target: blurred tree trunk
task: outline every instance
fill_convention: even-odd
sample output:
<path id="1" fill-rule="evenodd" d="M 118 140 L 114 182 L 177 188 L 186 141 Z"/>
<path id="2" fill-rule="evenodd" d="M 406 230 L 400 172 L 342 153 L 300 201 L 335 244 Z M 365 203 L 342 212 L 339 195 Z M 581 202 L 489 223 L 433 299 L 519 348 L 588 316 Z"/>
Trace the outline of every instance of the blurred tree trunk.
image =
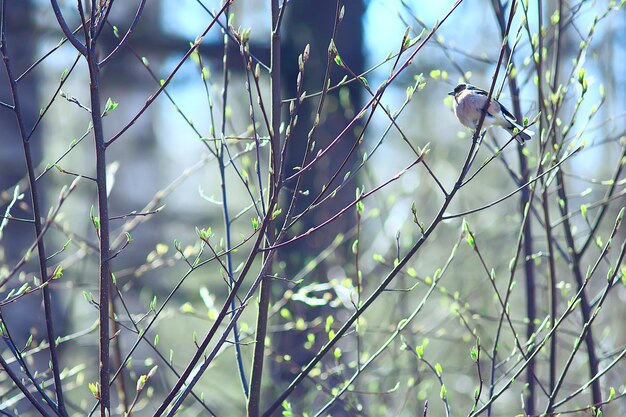
<path id="1" fill-rule="evenodd" d="M 33 218 L 23 146 L 19 131 L 15 113 L 3 107 L 0 111 L 0 141 L 2 148 L 0 152 L 0 206 L 3 214 L 12 198 L 15 187 L 19 183 L 20 191 L 24 196 L 23 200 L 15 205 L 11 211 L 12 215 L 21 218 Z M 30 1 L 7 2 L 4 20 L 10 63 L 14 77 L 19 77 L 35 60 L 36 41 L 37 35 L 32 18 L 34 10 Z M 5 322 L 11 324 L 11 329 L 17 345 L 23 344 L 28 338 L 32 329 L 36 329 L 35 341 L 45 338 L 45 329 L 41 315 L 40 299 L 36 297 L 26 297 L 30 301 L 10 304 L 3 308 L 2 312 Z M 0 254 L 0 262 L 11 267 L 16 264 L 34 239 L 33 224 L 24 222 L 9 221 L 4 229 L 0 246 L 2 250 Z M 22 112 L 27 131 L 31 129 L 35 122 L 39 112 L 37 71 L 33 71 L 18 82 L 18 90 Z M 10 86 L 4 65 L 2 65 L 2 80 L 0 84 L 0 100 L 13 106 Z M 42 144 L 40 135 L 34 134 L 30 143 L 36 165 L 40 162 L 42 157 Z M 47 356 L 38 355 L 42 371 L 47 363 Z M 25 315 L 25 311 L 32 312 Z"/>
<path id="2" fill-rule="evenodd" d="M 36 34 L 32 19 L 32 6 L 29 0 L 19 2 L 7 2 L 4 21 L 11 66 L 15 76 L 21 75 L 35 60 Z M 0 135 L 2 147 L 0 154 L 0 193 L 0 205 L 4 207 L 11 200 L 14 188 L 19 181 L 27 176 L 23 148 L 14 111 L 2 108 L 0 112 Z M 32 225 L 24 222 L 9 222 L 4 231 L 2 242 L 4 262 L 11 264 L 18 260 L 26 246 L 32 242 Z M 22 110 L 27 129 L 31 128 L 38 115 L 37 84 L 36 73 L 32 73 L 22 79 L 18 84 Z M 3 64 L 2 67 L 2 80 L 0 84 L 0 100 L 12 105 L 11 91 Z M 29 207 L 16 204 L 11 214 L 17 217 L 31 217 L 29 194 L 25 192 L 25 200 Z M 42 148 L 40 138 L 35 135 L 31 147 L 36 162 L 40 162 Z M 20 192 L 26 191 L 27 183 L 20 183 Z"/>
<path id="3" fill-rule="evenodd" d="M 33 218 L 32 202 L 28 182 L 23 143 L 21 138 L 15 113 L 3 107 L 0 112 L 0 212 L 4 213 L 8 204 L 13 197 L 14 188 L 19 184 L 19 192 L 23 194 L 23 199 L 12 208 L 11 215 L 21 218 Z M 31 1 L 6 1 L 6 14 L 3 18 L 11 69 L 14 77 L 18 77 L 36 61 L 37 40 L 42 38 L 33 21 L 33 6 Z M 2 318 L 17 346 L 23 346 L 32 333 L 35 344 L 47 338 L 41 297 L 24 297 L 19 303 L 11 303 L 2 308 Z M 33 224 L 24 222 L 9 221 L 4 229 L 0 247 L 0 263 L 11 268 L 18 262 L 35 239 Z M 38 70 L 36 69 L 19 80 L 17 85 L 22 115 L 28 133 L 33 126 L 39 114 L 39 85 Z M 48 373 L 50 356 L 48 350 L 44 350 L 32 358 L 31 372 Z M 5 66 L 1 65 L 2 78 L 0 82 L 0 100 L 10 105 L 14 104 Z M 30 146 L 36 168 L 42 159 L 42 136 L 36 131 L 31 137 Z M 60 319 L 59 303 L 52 302 L 57 334 L 64 332 L 65 322 Z M 46 196 L 45 192 L 41 192 L 40 197 L 44 215 L 47 211 Z M 32 410 L 27 406 L 17 409 L 26 413 Z M 9 361 L 14 358 L 8 353 L 4 358 Z M 20 368 L 18 364 L 14 363 L 15 371 Z M 41 275 L 37 269 L 36 276 Z"/>
<path id="4" fill-rule="evenodd" d="M 283 30 L 284 48 L 282 64 L 285 97 L 295 97 L 298 71 L 298 55 L 302 53 L 307 43 L 310 43 L 310 58 L 305 67 L 303 89 L 310 93 L 321 91 L 326 70 L 329 44 L 332 36 L 337 8 L 336 1 L 289 3 Z M 353 212 L 348 212 L 329 227 L 287 246 L 279 252 L 280 273 L 291 279 L 302 270 L 311 259 L 303 254 L 317 255 L 331 245 L 336 236 L 355 225 L 356 217 Z M 313 138 L 316 143 L 312 156 L 324 148 L 338 135 L 353 117 L 361 102 L 358 84 L 352 83 L 341 91 L 336 90 L 329 94 L 320 115 L 320 123 Z M 322 330 L 317 336 L 318 343 L 310 350 L 305 349 L 306 332 L 283 332 L 275 335 L 273 349 L 278 356 L 291 355 L 290 361 L 273 365 L 272 372 L 276 387 L 284 387 L 291 381 L 301 367 L 310 361 L 325 339 Z M 354 73 L 360 74 L 364 68 L 362 19 L 365 9 L 362 0 L 346 2 L 344 18 L 338 29 L 338 34 L 334 41 L 343 60 Z M 308 190 L 308 195 L 299 194 L 294 213 L 300 213 L 306 209 L 341 165 L 356 140 L 353 130 L 342 137 L 331 153 L 321 159 L 314 169 L 302 177 L 301 191 Z M 295 166 L 301 166 L 307 145 L 307 135 L 314 122 L 319 98 L 303 101 L 299 114 L 299 121 L 292 133 L 288 149 L 286 176 L 293 174 Z M 333 198 L 303 217 L 296 228 L 301 232 L 317 226 L 350 203 L 354 198 L 354 187 L 346 187 Z M 295 317 L 301 317 L 308 323 L 335 313 L 326 307 L 314 307 L 295 302 L 288 306 Z M 303 285 L 319 282 L 326 282 L 330 279 L 323 265 L 304 278 Z M 331 85 L 335 85 L 347 73 L 332 63 Z M 340 174 L 326 189 L 332 190 L 337 186 L 354 161 L 354 156 Z M 303 391 L 296 391 L 290 398 L 295 411 L 300 409 Z M 339 406 L 329 410 L 334 416 L 345 415 Z M 333 256 L 347 258 L 347 251 L 337 250 Z M 333 385 L 337 382 L 330 379 L 326 382 Z M 295 182 L 286 185 L 291 189 Z M 345 272 L 350 276 L 351 270 Z M 352 264 L 348 261 L 341 264 Z"/>

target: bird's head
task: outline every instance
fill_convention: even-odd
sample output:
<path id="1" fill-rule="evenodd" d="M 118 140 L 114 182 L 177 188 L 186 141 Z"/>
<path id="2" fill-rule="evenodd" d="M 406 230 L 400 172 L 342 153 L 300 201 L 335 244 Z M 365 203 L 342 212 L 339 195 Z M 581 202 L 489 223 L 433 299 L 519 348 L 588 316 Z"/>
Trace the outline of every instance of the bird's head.
<path id="1" fill-rule="evenodd" d="M 454 96 L 458 96 L 462 91 L 476 89 L 473 85 L 464 83 L 459 83 L 454 89 L 454 90 L 449 92 L 448 95 Z"/>

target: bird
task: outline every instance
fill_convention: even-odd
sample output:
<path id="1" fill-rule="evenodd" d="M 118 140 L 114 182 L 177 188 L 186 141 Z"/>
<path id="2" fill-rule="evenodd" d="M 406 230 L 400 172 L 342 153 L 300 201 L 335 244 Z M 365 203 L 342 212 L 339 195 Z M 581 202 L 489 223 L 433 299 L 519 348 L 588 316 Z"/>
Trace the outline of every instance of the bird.
<path id="1" fill-rule="evenodd" d="M 459 121 L 465 126 L 471 129 L 476 129 L 486 102 L 488 96 L 488 92 L 470 84 L 462 83 L 456 86 L 453 91 L 447 94 L 454 97 L 454 111 Z M 483 123 L 483 127 L 487 128 L 493 125 L 499 126 L 503 128 L 513 135 L 518 142 L 523 145 L 525 141 L 530 140 L 533 133 L 517 123 L 516 117 L 500 103 L 495 99 L 492 98 Z"/>

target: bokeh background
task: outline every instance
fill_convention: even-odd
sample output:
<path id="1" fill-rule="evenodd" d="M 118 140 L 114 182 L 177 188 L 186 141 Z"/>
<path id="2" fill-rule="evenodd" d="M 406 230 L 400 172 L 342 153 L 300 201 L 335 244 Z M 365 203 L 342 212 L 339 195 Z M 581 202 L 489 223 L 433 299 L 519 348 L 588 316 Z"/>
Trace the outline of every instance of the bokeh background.
<path id="1" fill-rule="evenodd" d="M 222 135 L 229 150 L 225 175 L 233 245 L 252 233 L 253 203 L 259 196 L 256 165 L 267 179 L 268 131 L 259 121 L 260 160 L 255 151 L 245 67 L 234 39 L 229 40 L 227 105 L 223 99 L 224 33 L 217 25 L 204 38 L 198 54 L 184 63 L 165 91 L 108 151 L 111 215 L 117 216 L 164 207 L 156 214 L 112 220 L 118 249 L 129 231 L 133 240 L 112 263 L 119 294 L 115 294 L 121 358 L 137 339 L 136 331 L 152 318 L 151 301 L 161 305 L 174 288 L 173 296 L 126 366 L 124 377 L 131 393 L 138 376 L 160 366 L 133 414 L 150 416 L 196 349 L 194 342 L 203 338 L 229 289 L 221 265 L 211 261 L 182 280 L 188 268 L 176 246 L 187 255 L 196 256 L 202 246 L 195 229 L 212 228 L 216 249 L 227 247 L 219 165 L 212 152 Z M 483 379 L 488 383 L 490 352 L 501 311 L 490 281 L 473 249 L 461 239 L 463 221 L 459 218 L 441 223 L 404 272 L 359 321 L 359 326 L 339 344 L 344 356 L 328 359 L 290 398 L 296 415 L 314 415 L 348 376 L 389 338 L 400 322 L 419 306 L 437 269 L 446 266 L 444 276 L 420 313 L 335 404 L 331 415 L 419 416 L 427 399 L 430 416 L 445 416 L 438 378 L 409 350 L 425 343 L 424 359 L 441 364 L 453 416 L 469 413 L 478 379 L 470 354 L 477 332 L 484 347 Z M 32 127 L 51 102 L 32 136 L 46 209 L 55 205 L 60 190 L 80 174 L 84 177 L 45 237 L 49 254 L 66 248 L 51 260 L 50 267 L 63 266 L 63 277 L 52 284 L 57 327 L 60 337 L 71 336 L 59 346 L 71 415 L 83 415 L 95 404 L 87 383 L 97 381 L 97 309 L 89 299 L 98 297 L 98 243 L 90 215 L 96 203 L 93 138 L 89 131 L 89 79 L 85 62 L 81 58 L 58 93 L 59 81 L 77 58 L 77 53 L 63 38 L 48 2 L 40 0 L 7 1 L 4 20 L 12 66 L 19 75 L 42 57 L 46 57 L 18 82 L 27 125 Z M 281 250 L 275 264 L 264 396 L 268 405 L 328 338 L 329 316 L 336 327 L 353 312 L 358 293 L 369 294 L 421 235 L 410 207 L 423 223 L 431 220 L 444 200 L 438 186 L 421 166 L 410 170 L 365 201 L 362 218 L 353 209 L 331 225 Z M 541 13 L 548 45 L 555 32 L 554 10 L 563 9 L 562 19 L 573 19 L 561 35 L 561 82 L 567 84 L 573 67 L 584 66 L 589 87 L 584 101 L 575 109 L 581 86 L 572 83 L 560 112 L 565 124 L 576 110 L 576 122 L 563 140 L 567 145 L 587 147 L 563 165 L 577 242 L 585 240 L 590 229 L 577 208 L 601 201 L 622 159 L 626 124 L 625 9 L 611 11 L 597 24 L 583 62 L 572 63 L 595 18 L 610 9 L 610 2 L 529 1 L 527 23 L 534 33 Z M 444 187 L 451 188 L 467 155 L 472 134 L 456 121 L 447 94 L 460 80 L 489 88 L 502 41 L 490 0 L 464 0 L 386 91 L 380 104 L 396 115 L 397 125 L 414 148 L 429 146 L 427 161 Z M 101 96 L 119 104 L 104 119 L 105 136 L 110 137 L 123 128 L 167 77 L 221 5 L 215 0 L 155 0 L 148 2 L 128 44 L 102 70 Z M 348 0 L 334 42 L 345 64 L 375 91 L 388 78 L 407 27 L 412 38 L 440 22 L 455 2 L 411 0 Z M 342 184 L 341 177 L 369 158 L 338 194 L 304 216 L 289 236 L 320 224 L 354 199 L 356 189 L 368 191 L 394 176 L 415 160 L 415 154 L 379 108 L 366 128 L 358 124 L 305 181 L 296 212 L 302 211 L 342 162 L 356 137 L 364 140 L 332 186 Z M 321 91 L 338 6 L 334 1 L 288 0 L 283 23 L 283 99 L 295 98 L 298 55 L 311 44 L 302 87 L 310 94 Z M 488 210 L 465 216 L 500 290 L 505 291 L 522 219 L 517 194 Z M 227 344 L 195 390 L 211 411 L 190 398 L 179 415 L 245 415 L 245 402 L 232 344 Z M 46 340 L 39 293 L 35 292 L 1 308 L 3 321 L 44 381 L 49 377 L 46 349 L 35 349 Z M 509 145 L 455 198 L 448 211 L 454 213 L 481 207 L 519 187 L 506 169 L 518 170 L 518 149 Z M 16 188 L 27 193 L 23 153 L 13 113 L 4 107 L 0 111 L 0 211 L 7 211 Z M 331 142 L 372 96 L 363 85 L 353 81 L 329 93 L 321 113 L 315 152 Z M 624 350 L 625 287 L 617 285 L 593 326 L 602 369 Z M 521 5 L 513 22 L 511 41 L 519 35 L 514 60 L 522 110 L 532 121 L 539 111 L 531 49 Z M 231 27 L 251 28 L 250 51 L 261 63 L 269 63 L 269 3 L 257 0 L 233 1 Z M 34 240 L 28 223 L 7 222 L 0 236 L 1 276 L 6 276 Z M 538 324 L 547 316 L 548 298 L 545 231 L 533 216 Z M 300 165 L 319 99 L 314 95 L 304 101 L 291 138 L 296 143 L 288 154 L 287 168 Z M 100 41 L 102 57 L 117 43 L 113 26 L 123 34 L 136 14 L 137 1 L 116 1 Z M 514 326 L 525 344 L 526 299 L 520 262 L 509 304 Z M 0 409 L 36 416 L 4 373 L 0 372 Z M 525 381 L 519 380 L 496 402 L 492 416 L 521 415 Z M 246 373 L 251 360 L 256 314 L 254 302 L 239 321 Z M 557 254 L 560 312 L 577 289 L 568 264 Z M 586 354 L 581 347 L 562 391 L 570 394 L 588 379 Z M 518 354 L 511 330 L 504 328 L 496 377 L 502 377 Z M 576 313 L 565 321 L 559 342 L 562 366 L 582 325 Z M 616 195 L 597 234 L 605 242 L 622 205 L 623 177 L 619 175 Z M 602 379 L 603 394 L 624 392 L 624 361 L 619 361 Z M 2 299 L 25 282 L 36 283 L 36 260 L 33 256 L 0 294 Z M 509 139 L 505 133 L 491 129 L 477 157 L 476 167 Z M 549 189 L 555 238 L 563 243 L 556 190 Z M 525 146 L 530 167 L 538 166 L 540 132 Z M 59 2 L 72 29 L 80 24 L 74 0 Z M 503 104 L 512 104 L 504 69 L 495 87 Z M 28 193 L 10 211 L 15 217 L 31 217 Z M 233 269 L 245 261 L 251 246 L 246 242 L 232 255 Z M 604 411 L 607 416 L 625 415 L 626 405 L 618 398 Z M 351 73 L 331 63 L 332 86 Z M 265 103 L 269 100 L 269 76 L 263 70 L 259 84 Z M 547 353 L 538 354 L 538 378 L 545 383 Z M 596 260 L 601 249 L 593 247 L 583 259 L 584 270 Z M 590 404 L 587 389 L 572 401 L 572 409 Z M 3 71 L 0 101 L 12 102 Z M 604 287 L 599 278 L 588 285 L 591 299 Z M 253 86 L 252 107 L 258 122 L 262 115 Z M 607 274 L 610 262 L 602 262 L 597 276 Z M 408 104 L 406 87 L 418 85 Z M 8 360 L 11 355 L 5 344 L 0 350 Z M 624 236 L 620 229 L 615 239 L 621 246 Z M 447 265 L 455 243 L 462 242 Z M 352 252 L 358 238 L 358 257 Z M 288 100 L 283 117 L 288 122 Z M 241 181 L 241 171 L 252 179 Z"/>

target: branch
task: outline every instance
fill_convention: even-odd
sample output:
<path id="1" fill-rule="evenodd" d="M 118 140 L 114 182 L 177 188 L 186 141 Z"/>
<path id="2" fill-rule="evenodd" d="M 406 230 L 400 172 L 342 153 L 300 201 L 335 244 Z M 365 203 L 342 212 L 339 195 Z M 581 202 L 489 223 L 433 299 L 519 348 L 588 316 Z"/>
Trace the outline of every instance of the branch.
<path id="1" fill-rule="evenodd" d="M 79 53 L 80 51 L 81 55 L 87 55 L 87 47 L 81 43 L 79 39 L 75 36 L 68 26 L 63 16 L 58 4 L 57 0 L 51 0 L 51 5 L 60 27 L 66 37 Z"/>
<path id="2" fill-rule="evenodd" d="M 101 61 L 98 64 L 101 68 L 115 55 L 119 52 L 133 32 L 136 26 L 139 21 L 143 11 L 146 1 L 147 0 L 142 0 L 138 8 L 134 18 L 129 28 L 116 47 Z"/>

